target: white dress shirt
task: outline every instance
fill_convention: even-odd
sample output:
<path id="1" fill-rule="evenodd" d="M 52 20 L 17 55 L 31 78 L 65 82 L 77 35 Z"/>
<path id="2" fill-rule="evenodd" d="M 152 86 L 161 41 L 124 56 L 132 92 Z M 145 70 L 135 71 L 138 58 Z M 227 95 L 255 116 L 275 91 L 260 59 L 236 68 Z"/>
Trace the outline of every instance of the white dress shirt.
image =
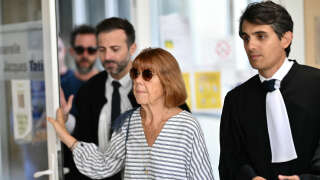
<path id="1" fill-rule="evenodd" d="M 284 63 L 279 69 L 271 78 L 267 79 L 263 77 L 260 73 L 259 75 L 261 82 L 272 79 L 276 79 L 275 84 L 275 90 L 267 93 L 266 98 L 266 105 L 267 123 L 270 143 L 272 155 L 272 163 L 286 162 L 297 158 L 297 156 L 292 136 L 289 120 L 285 104 L 281 93 L 279 89 L 282 80 L 292 67 L 293 63 L 292 61 L 288 61 L 288 59 L 285 59 Z"/>
<path id="2" fill-rule="evenodd" d="M 111 106 L 113 89 L 112 82 L 112 81 L 116 80 L 114 79 L 109 75 L 106 82 L 105 87 L 106 91 L 105 92 L 105 96 L 107 100 L 107 102 L 103 107 L 100 113 L 99 120 L 98 133 L 98 137 L 99 149 L 101 152 L 105 152 L 109 144 L 111 125 L 111 112 L 112 108 Z M 132 81 L 130 78 L 130 76 L 128 72 L 122 79 L 118 81 L 121 85 L 119 88 L 119 91 L 121 100 L 120 105 L 121 109 L 121 113 L 122 113 L 132 108 L 131 102 L 130 101 L 128 97 L 128 95 L 132 88 Z"/>

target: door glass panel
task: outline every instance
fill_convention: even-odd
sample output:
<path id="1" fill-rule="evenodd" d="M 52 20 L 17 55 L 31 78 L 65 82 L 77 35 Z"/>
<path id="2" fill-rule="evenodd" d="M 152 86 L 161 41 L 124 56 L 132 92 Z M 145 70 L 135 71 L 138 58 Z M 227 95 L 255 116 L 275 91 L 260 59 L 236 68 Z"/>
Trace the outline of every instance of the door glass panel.
<path id="1" fill-rule="evenodd" d="M 25 1 L 23 0 L 1 0 L 0 43 L 0 95 L 1 99 L 0 104 L 0 110 L 1 114 L 0 119 L 1 138 L 0 145 L 0 171 L 1 179 L 8 180 L 24 179 L 29 180 L 36 179 L 32 177 L 36 171 L 40 171 L 48 169 L 47 137 L 45 103 L 45 91 L 43 57 L 41 9 L 41 0 L 35 0 Z M 44 176 L 37 179 L 48 179 L 48 176 Z"/>
<path id="2" fill-rule="evenodd" d="M 99 22 L 108 17 L 118 17 L 125 18 L 129 20 L 131 19 L 131 14 L 130 10 L 132 1 L 130 0 L 102 0 L 98 1 L 86 0 L 68 1 L 62 0 L 58 0 L 58 7 L 57 5 L 58 13 L 58 32 L 61 39 L 62 44 L 64 44 L 66 52 L 65 57 L 62 50 L 61 58 L 59 61 L 59 68 L 72 70 L 73 72 L 68 73 L 65 69 L 60 71 L 61 78 L 66 74 L 77 72 L 77 68 L 75 62 L 75 58 L 70 54 L 68 50 L 71 46 L 70 41 L 71 37 L 71 33 L 74 27 L 85 24 L 95 27 Z M 72 162 L 72 155 L 68 149 L 64 149 L 64 168 L 68 168 L 70 171 L 63 177 L 66 179 L 72 179 L 73 177 L 77 177 L 79 172 L 76 172 L 74 168 L 75 168 Z M 62 89 L 69 89 L 64 94 L 68 97 L 71 93 L 70 92 L 74 93 L 74 89 L 71 90 L 69 86 Z M 104 70 L 99 60 L 96 60 L 96 68 L 99 70 Z M 66 68 L 61 68 L 65 65 L 65 63 Z M 71 125 L 70 132 L 73 128 Z M 62 49 L 62 45 L 61 47 L 58 49 Z M 63 148 L 67 148 L 64 145 Z M 68 121 L 70 122 L 70 118 Z"/>

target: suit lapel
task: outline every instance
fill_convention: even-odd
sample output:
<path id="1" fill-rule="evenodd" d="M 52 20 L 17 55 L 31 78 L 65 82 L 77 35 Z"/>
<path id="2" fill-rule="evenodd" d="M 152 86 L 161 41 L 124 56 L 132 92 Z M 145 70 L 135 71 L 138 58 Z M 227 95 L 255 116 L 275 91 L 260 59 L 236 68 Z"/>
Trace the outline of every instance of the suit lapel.
<path id="1" fill-rule="evenodd" d="M 92 102 L 92 106 L 93 116 L 95 116 L 96 117 L 91 120 L 95 122 L 90 122 L 96 127 L 92 128 L 97 130 L 95 133 L 99 133 L 98 132 L 99 119 L 101 111 L 103 107 L 107 102 L 105 95 L 106 88 L 105 87 L 106 81 L 108 77 L 107 73 L 105 70 L 102 75 L 98 80 L 93 87 L 92 92 L 94 92 Z M 98 139 L 96 139 L 96 140 L 98 144 Z"/>

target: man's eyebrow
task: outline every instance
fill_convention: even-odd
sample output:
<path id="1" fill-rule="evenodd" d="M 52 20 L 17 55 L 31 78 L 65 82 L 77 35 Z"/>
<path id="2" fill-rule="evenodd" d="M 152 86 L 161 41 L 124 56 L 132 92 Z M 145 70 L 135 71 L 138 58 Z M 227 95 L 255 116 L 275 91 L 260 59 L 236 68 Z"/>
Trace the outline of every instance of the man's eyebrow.
<path id="1" fill-rule="evenodd" d="M 251 33 L 253 34 L 267 34 L 267 32 L 263 31 L 257 31 L 255 32 Z M 243 32 L 239 35 L 243 36 L 244 35 L 249 35 L 247 33 Z"/>
<path id="2" fill-rule="evenodd" d="M 258 31 L 256 32 L 252 33 L 254 34 L 267 34 L 267 32 L 263 31 Z"/>
<path id="3" fill-rule="evenodd" d="M 121 47 L 118 45 L 112 45 L 109 47 L 114 48 Z M 98 48 L 105 48 L 107 47 L 103 46 L 99 45 Z"/>
<path id="4" fill-rule="evenodd" d="M 268 33 L 264 31 L 257 31 L 250 34 L 257 36 L 255 35 L 264 35 Z M 246 36 L 250 36 L 246 33 L 244 32 L 243 31 L 240 35 L 241 39 L 242 38 Z"/>

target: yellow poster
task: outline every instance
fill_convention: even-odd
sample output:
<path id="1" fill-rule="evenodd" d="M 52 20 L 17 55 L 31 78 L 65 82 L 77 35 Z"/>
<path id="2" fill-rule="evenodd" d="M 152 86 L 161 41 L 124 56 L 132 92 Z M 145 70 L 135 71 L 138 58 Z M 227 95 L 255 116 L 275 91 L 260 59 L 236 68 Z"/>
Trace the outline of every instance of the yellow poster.
<path id="1" fill-rule="evenodd" d="M 190 109 L 192 109 L 191 96 L 191 91 L 190 78 L 190 74 L 188 73 L 182 73 L 186 88 L 187 94 L 188 98 L 187 96 L 187 100 L 186 102 Z"/>
<path id="2" fill-rule="evenodd" d="M 206 109 L 221 108 L 221 89 L 220 72 L 196 72 L 195 75 L 195 84 L 196 104 L 196 108 L 199 109 Z"/>
<path id="3" fill-rule="evenodd" d="M 172 40 L 165 40 L 165 47 L 168 49 L 174 49 L 174 44 Z"/>

